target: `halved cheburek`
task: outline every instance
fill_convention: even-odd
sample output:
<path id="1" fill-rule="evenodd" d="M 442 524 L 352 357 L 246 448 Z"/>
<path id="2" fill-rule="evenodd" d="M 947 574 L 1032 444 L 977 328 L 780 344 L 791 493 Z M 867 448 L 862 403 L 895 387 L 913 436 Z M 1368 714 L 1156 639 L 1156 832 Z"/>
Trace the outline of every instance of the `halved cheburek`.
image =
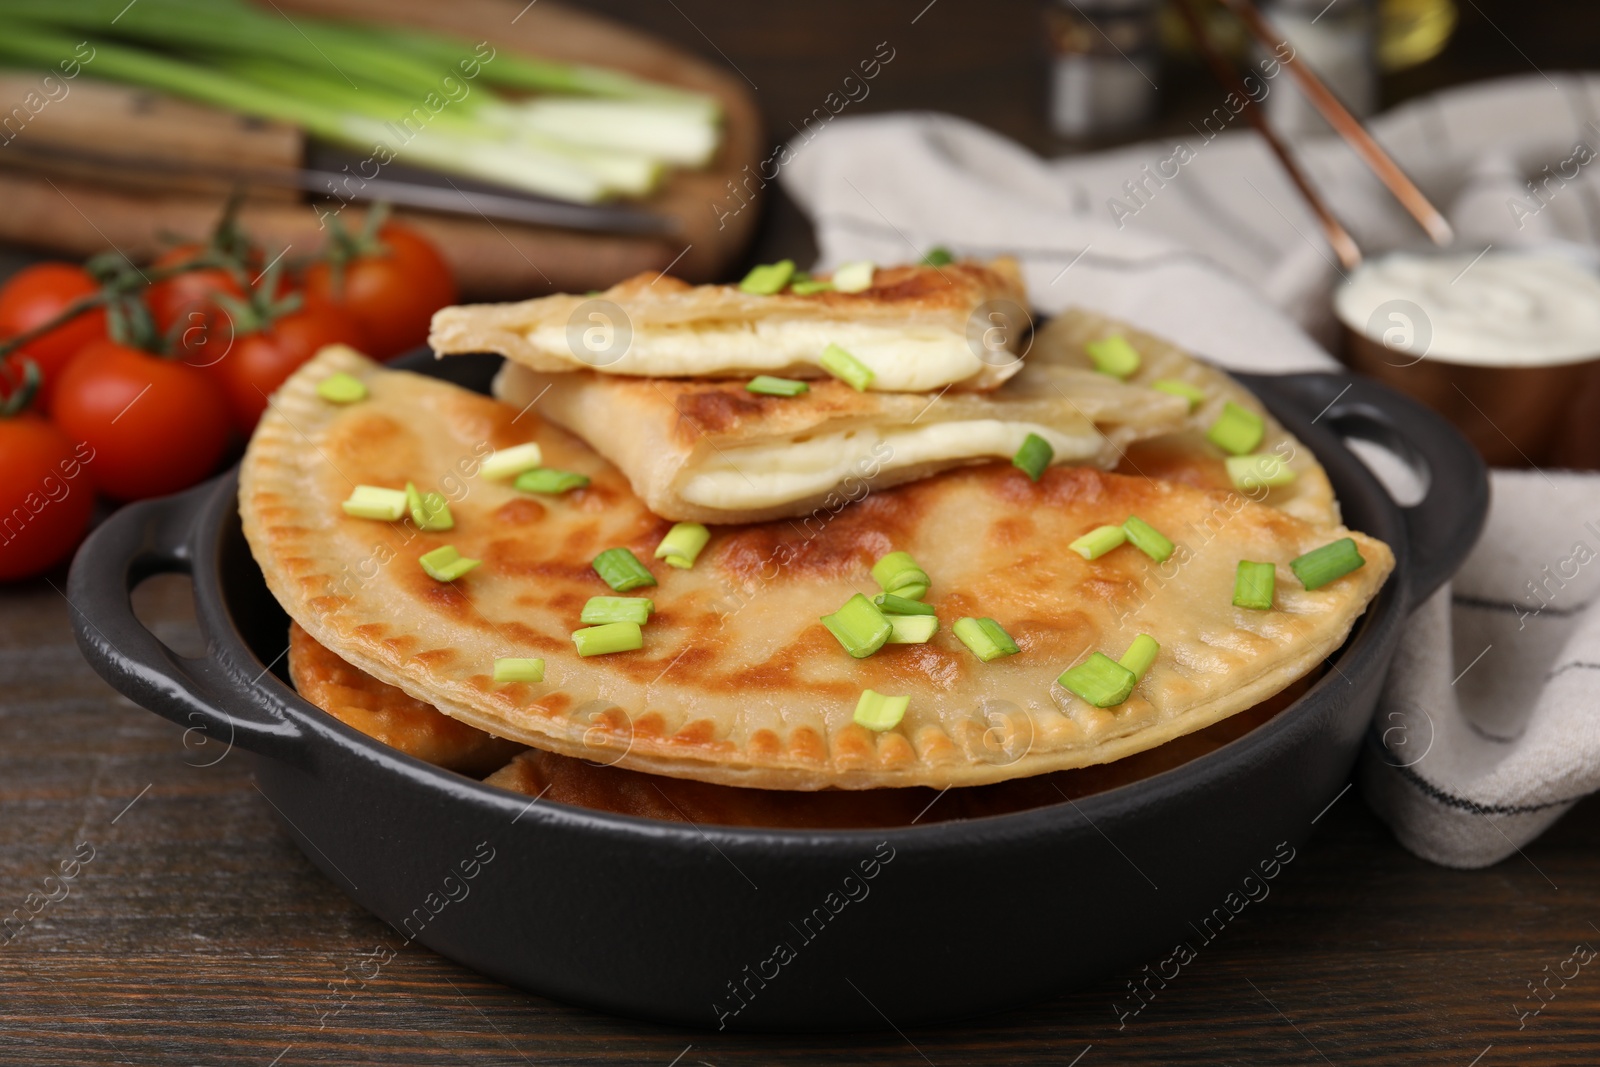
<path id="1" fill-rule="evenodd" d="M 1387 546 L 1359 533 L 1317 526 L 1233 494 L 1074 467 L 1050 467 L 1037 482 L 1007 463 L 963 468 L 877 493 L 820 518 L 716 528 L 687 570 L 655 562 L 654 551 L 673 524 L 650 513 L 615 467 L 539 416 L 425 377 L 387 370 L 345 348 L 328 348 L 300 369 L 278 390 L 245 455 L 239 488 L 243 530 L 268 586 L 294 621 L 341 660 L 467 724 L 504 738 L 633 770 L 724 784 L 783 789 L 974 785 L 1117 760 L 1208 726 L 1281 692 L 1336 650 L 1394 565 Z M 891 644 L 854 659 L 823 622 L 858 594 L 877 594 L 872 566 L 893 552 L 908 552 L 928 581 L 924 594 L 901 567 L 879 575 L 935 612 L 938 630 L 923 643 Z M 580 658 L 573 634 L 592 652 L 631 644 L 588 642 L 582 617 L 591 598 L 617 595 L 592 562 L 607 551 L 604 567 L 625 595 L 653 601 L 634 648 Z M 1057 681 L 1065 669 L 1121 656 L 1144 634 L 1138 681 L 1114 706 L 1093 706 Z M 539 445 L 543 467 L 585 476 L 589 483 L 558 493 L 530 493 L 483 474 L 484 459 L 528 442 Z M 423 522 L 356 517 L 342 507 L 358 484 L 396 492 L 410 485 L 448 500 L 448 524 L 436 499 L 422 498 Z M 1090 559 L 1067 547 L 1088 532 L 1136 517 L 1175 544 L 1162 564 L 1129 542 Z M 1234 607 L 1239 561 L 1263 564 L 1277 579 L 1265 610 Z M 992 618 L 1019 651 L 982 661 L 956 633 L 993 632 L 959 620 Z M 1341 576 L 1301 585 L 1305 555 L 1343 539 Z M 342 405 L 320 398 L 317 385 L 336 372 L 360 379 L 365 397 Z M 537 680 L 494 681 L 497 660 L 542 661 Z M 903 715 L 891 723 L 863 691 L 908 699 Z M 386 514 L 367 492 L 355 510 L 379 516 Z M 656 584 L 630 588 L 618 579 L 643 572 Z M 617 549 L 630 550 L 638 566 L 615 568 Z"/>
<path id="2" fill-rule="evenodd" d="M 590 373 L 544 374 L 508 362 L 495 380 L 494 395 L 519 410 L 533 404 L 542 416 L 582 438 L 625 473 L 634 490 L 654 513 L 668 519 L 712 523 L 750 522 L 809 514 L 832 499 L 850 499 L 957 466 L 996 460 L 1010 461 L 1031 433 L 1049 443 L 1052 463 L 1114 466 L 1130 442 L 1182 428 L 1188 407 L 1183 399 L 1075 367 L 1031 366 L 993 393 L 947 393 L 942 396 L 858 392 L 842 382 L 814 382 L 806 393 L 791 397 L 754 394 L 740 382 L 623 379 Z"/>
<path id="3" fill-rule="evenodd" d="M 1122 337 L 1139 357 L 1138 367 L 1124 379 L 1131 384 L 1149 387 L 1181 383 L 1199 392 L 1182 430 L 1135 442 L 1127 448 L 1117 469 L 1208 488 L 1225 489 L 1234 486 L 1225 466 L 1225 453 L 1205 440 L 1208 429 L 1214 426 L 1229 403 L 1255 413 L 1266 425 L 1256 452 L 1280 458 L 1295 478 L 1286 485 L 1258 488 L 1255 498 L 1314 524 L 1334 526 L 1341 522 L 1338 504 L 1328 477 L 1310 449 L 1286 431 L 1247 388 L 1220 369 L 1193 356 L 1172 343 L 1101 314 L 1071 307 L 1036 330 L 1028 360 L 1029 369 L 1045 366 L 1085 368 L 1094 365 L 1086 346 L 1115 337 Z"/>
<path id="4" fill-rule="evenodd" d="M 447 307 L 435 313 L 429 343 L 438 354 L 493 352 L 539 372 L 591 370 L 604 374 L 654 378 L 777 375 L 799 378 L 828 377 L 823 354 L 834 345 L 870 372 L 863 387 L 875 391 L 989 390 L 1016 373 L 1024 361 L 1015 353 L 1026 330 L 1025 294 L 1016 262 L 1005 257 L 986 264 L 963 261 L 939 266 L 899 266 L 876 270 L 864 291 L 747 292 L 735 285 L 690 285 L 671 277 L 647 271 L 594 296 L 558 294 L 517 303 Z"/>

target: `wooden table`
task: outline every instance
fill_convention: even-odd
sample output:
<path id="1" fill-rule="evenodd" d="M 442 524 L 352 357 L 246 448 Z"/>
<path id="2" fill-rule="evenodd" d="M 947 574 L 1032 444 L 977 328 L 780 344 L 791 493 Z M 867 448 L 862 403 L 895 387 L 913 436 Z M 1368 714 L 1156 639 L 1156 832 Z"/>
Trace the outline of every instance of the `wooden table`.
<path id="1" fill-rule="evenodd" d="M 1036 1006 L 944 1028 L 824 1038 L 732 1036 L 665 1028 L 604 1017 L 499 986 L 421 949 L 409 948 L 332 1015 L 327 992 L 354 972 L 361 955 L 401 939 L 347 899 L 297 852 L 252 784 L 250 757 L 186 745 L 183 731 L 119 698 L 82 663 L 70 636 L 62 575 L 0 591 L 0 918 L 32 903 L 39 913 L 0 948 L 0 1062 L 39 1065 L 100 1063 L 247 1064 L 405 1063 L 544 1064 L 1081 1064 L 1425 1064 L 1452 1067 L 1600 1063 L 1600 967 L 1584 968 L 1534 1017 L 1531 985 L 1558 971 L 1579 943 L 1600 943 L 1600 801 L 1584 802 L 1521 855 L 1482 872 L 1436 868 L 1404 852 L 1351 791 L 1332 805 L 1294 866 L 1143 1010 L 1120 1027 L 1114 1004 L 1130 1007 L 1126 973 Z M 941 0 L 910 25 L 923 0 L 891 6 L 816 0 L 802 7 L 607 0 L 599 4 L 710 55 L 720 54 L 755 78 L 772 127 L 779 130 L 880 39 L 906 42 L 890 74 L 878 80 L 872 107 L 935 106 L 981 118 L 1039 148 L 1053 147 L 1044 125 L 1036 7 L 1020 0 Z M 1590 62 L 1596 13 L 1578 0 L 1527 7 L 1477 0 L 1451 53 L 1390 87 L 1399 95 L 1471 76 L 1525 69 L 1531 61 L 1557 68 Z M 182 579 L 163 578 L 139 590 L 141 613 L 176 649 L 195 648 Z M 779 207 L 756 254 L 804 253 L 807 236 L 793 212 Z M 73 880 L 50 880 L 66 861 Z M 1487 20 L 1512 34 L 1514 49 Z"/>

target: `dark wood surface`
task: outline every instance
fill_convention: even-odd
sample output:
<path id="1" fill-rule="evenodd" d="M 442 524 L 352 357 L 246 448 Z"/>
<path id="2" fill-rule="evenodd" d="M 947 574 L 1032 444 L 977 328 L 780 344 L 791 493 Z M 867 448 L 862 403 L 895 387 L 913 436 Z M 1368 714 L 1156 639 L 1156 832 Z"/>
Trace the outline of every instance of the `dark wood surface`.
<path id="1" fill-rule="evenodd" d="M 944 1028 L 824 1038 L 733 1036 L 657 1027 L 593 1014 L 497 985 L 424 950 L 409 947 L 333 1015 L 328 994 L 368 951 L 401 939 L 349 901 L 299 854 L 252 783 L 249 756 L 185 746 L 183 731 L 115 695 L 80 659 L 70 636 L 62 575 L 0 590 L 0 917 L 56 896 L 0 948 L 0 1062 L 23 1064 L 678 1064 L 1244 1064 L 1523 1065 L 1600 1063 L 1600 968 L 1586 967 L 1535 1016 L 1531 985 L 1558 971 L 1579 943 L 1600 944 L 1600 801 L 1584 802 L 1521 855 L 1482 872 L 1433 867 L 1403 851 L 1351 791 L 1329 809 L 1300 858 L 1169 986 L 1120 1029 L 1113 1003 L 1129 1006 L 1125 973 L 1043 1004 Z M 747 72 L 773 130 L 802 113 L 880 39 L 905 43 L 866 106 L 943 108 L 986 121 L 1040 149 L 1058 148 L 1045 131 L 1037 5 L 1016 0 L 940 0 L 911 25 L 924 0 L 901 4 L 724 5 L 708 0 L 593 3 Z M 1526 4 L 1465 2 L 1463 31 L 1447 56 L 1391 83 L 1391 97 L 1470 77 L 1591 62 L 1596 16 L 1586 0 Z M 139 591 L 141 613 L 179 651 L 198 640 L 186 618 L 183 580 L 162 578 Z M 795 213 L 779 205 L 769 218 L 760 249 L 804 255 L 807 236 Z M 93 852 L 68 883 L 59 880 L 62 864 Z M 1163 104 L 1170 115 L 1182 112 L 1181 94 Z"/>

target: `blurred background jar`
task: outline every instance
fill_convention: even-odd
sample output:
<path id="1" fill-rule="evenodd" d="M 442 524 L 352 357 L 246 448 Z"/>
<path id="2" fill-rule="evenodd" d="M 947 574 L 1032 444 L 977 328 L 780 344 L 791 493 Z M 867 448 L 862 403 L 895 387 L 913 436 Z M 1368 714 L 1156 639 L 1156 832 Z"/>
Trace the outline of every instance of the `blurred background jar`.
<path id="1" fill-rule="evenodd" d="M 1161 56 L 1161 0 L 1058 0 L 1046 7 L 1045 18 L 1051 54 L 1050 109 L 1052 127 L 1059 136 L 1074 140 L 1098 138 L 1136 131 L 1155 117 Z"/>

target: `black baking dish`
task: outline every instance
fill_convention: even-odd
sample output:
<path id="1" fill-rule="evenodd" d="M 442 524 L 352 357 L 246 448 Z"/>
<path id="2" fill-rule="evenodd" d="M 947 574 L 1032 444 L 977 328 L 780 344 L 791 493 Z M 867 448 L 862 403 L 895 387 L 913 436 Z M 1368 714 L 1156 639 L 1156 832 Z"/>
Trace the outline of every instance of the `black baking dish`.
<path id="1" fill-rule="evenodd" d="M 415 941 L 510 985 L 606 1011 L 706 1028 L 813 1030 L 912 1026 L 1034 1001 L 1168 953 L 1250 877 L 1272 869 L 1310 834 L 1313 819 L 1345 786 L 1406 615 L 1450 575 L 1476 540 L 1487 510 L 1487 471 L 1465 440 L 1438 416 L 1377 383 L 1340 374 L 1241 377 L 1326 466 L 1349 524 L 1391 544 L 1397 569 L 1320 679 L 1286 711 L 1220 750 L 1145 780 L 1082 799 L 1012 814 L 882 830 L 764 830 L 665 823 L 539 802 L 422 763 L 355 732 L 301 699 L 282 677 L 287 619 L 266 588 L 239 530 L 235 472 L 180 495 L 126 507 L 98 529 L 80 551 L 69 579 L 78 640 L 91 665 L 125 695 L 175 722 L 255 754 L 257 783 L 309 859 L 355 900 Z M 128 591 L 156 572 L 190 573 L 207 654 L 183 659 L 159 643 L 131 614 Z M 1428 487 L 1417 507 L 1398 507 L 1340 436 L 1377 440 L 1410 462 Z M 410 359 L 402 365 L 485 391 L 497 358 Z"/>

